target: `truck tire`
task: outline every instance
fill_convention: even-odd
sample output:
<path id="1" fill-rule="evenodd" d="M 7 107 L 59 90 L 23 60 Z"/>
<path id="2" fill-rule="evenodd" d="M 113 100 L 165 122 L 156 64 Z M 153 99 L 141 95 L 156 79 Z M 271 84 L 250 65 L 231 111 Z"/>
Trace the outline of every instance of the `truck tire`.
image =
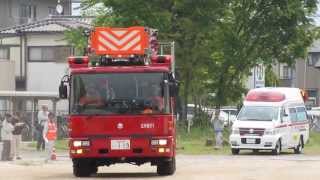
<path id="1" fill-rule="evenodd" d="M 169 161 L 164 161 L 160 162 L 157 166 L 157 174 L 161 176 L 171 175 L 175 173 L 176 168 L 176 164 L 175 157 L 174 157 Z"/>
<path id="2" fill-rule="evenodd" d="M 303 139 L 304 138 L 300 137 L 299 143 L 294 149 L 294 153 L 297 154 L 301 154 L 303 150 L 304 144 Z"/>
<path id="3" fill-rule="evenodd" d="M 238 155 L 240 151 L 240 149 L 233 148 L 231 149 L 232 155 Z"/>
<path id="4" fill-rule="evenodd" d="M 280 155 L 281 151 L 281 142 L 282 141 L 278 140 L 274 149 L 272 150 L 272 154 L 275 155 Z"/>
<path id="5" fill-rule="evenodd" d="M 73 172 L 74 176 L 79 177 L 88 177 L 92 174 L 93 174 L 97 173 L 98 169 L 97 166 L 91 163 L 91 165 L 88 161 L 82 160 L 73 160 Z"/>

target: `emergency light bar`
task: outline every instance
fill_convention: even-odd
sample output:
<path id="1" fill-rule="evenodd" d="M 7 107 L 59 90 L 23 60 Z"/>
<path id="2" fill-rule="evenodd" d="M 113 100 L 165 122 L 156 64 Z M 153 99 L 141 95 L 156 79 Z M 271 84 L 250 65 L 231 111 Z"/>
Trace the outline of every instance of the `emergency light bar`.
<path id="1" fill-rule="evenodd" d="M 266 102 L 280 102 L 284 100 L 285 100 L 285 95 L 279 92 L 269 92 L 263 91 L 259 92 L 255 91 L 249 91 L 249 92 L 246 97 L 245 100 L 248 101 Z"/>
<path id="2" fill-rule="evenodd" d="M 70 68 L 75 68 L 88 67 L 89 61 L 89 57 L 87 56 L 70 56 L 72 57 L 68 57 L 68 63 Z"/>

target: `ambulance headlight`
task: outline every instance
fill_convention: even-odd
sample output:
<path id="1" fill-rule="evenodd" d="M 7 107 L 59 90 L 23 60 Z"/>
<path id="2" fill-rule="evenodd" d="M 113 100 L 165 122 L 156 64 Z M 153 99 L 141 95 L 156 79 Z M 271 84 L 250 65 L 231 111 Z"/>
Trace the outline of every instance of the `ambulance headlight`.
<path id="1" fill-rule="evenodd" d="M 274 129 L 266 129 L 264 133 L 264 135 L 275 135 L 276 133 Z"/>
<path id="2" fill-rule="evenodd" d="M 233 128 L 232 130 L 232 134 L 240 134 L 239 129 L 240 128 Z"/>

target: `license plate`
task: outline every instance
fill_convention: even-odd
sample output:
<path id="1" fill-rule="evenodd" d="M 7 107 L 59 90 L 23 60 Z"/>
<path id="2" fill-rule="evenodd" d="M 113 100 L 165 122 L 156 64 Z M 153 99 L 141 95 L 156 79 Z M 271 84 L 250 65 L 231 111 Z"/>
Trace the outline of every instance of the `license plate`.
<path id="1" fill-rule="evenodd" d="M 246 141 L 247 144 L 255 144 L 256 140 L 257 139 L 251 138 L 247 138 Z"/>
<path id="2" fill-rule="evenodd" d="M 130 148 L 130 140 L 111 140 L 111 150 L 129 150 Z"/>

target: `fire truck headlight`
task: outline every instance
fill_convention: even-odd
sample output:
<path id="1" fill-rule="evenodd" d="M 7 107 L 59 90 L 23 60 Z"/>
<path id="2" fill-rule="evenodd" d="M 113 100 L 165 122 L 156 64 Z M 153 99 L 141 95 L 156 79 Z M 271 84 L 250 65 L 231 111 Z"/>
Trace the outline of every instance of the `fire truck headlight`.
<path id="1" fill-rule="evenodd" d="M 81 141 L 75 140 L 77 141 L 73 141 L 73 146 L 76 147 L 90 146 L 90 141 L 86 140 Z"/>
<path id="2" fill-rule="evenodd" d="M 73 141 L 73 146 L 76 147 L 81 147 L 81 141 Z"/>
<path id="3" fill-rule="evenodd" d="M 167 145 L 167 139 L 155 139 L 151 140 L 151 145 L 155 146 L 159 145 L 162 146 Z"/>
<path id="4" fill-rule="evenodd" d="M 167 139 L 159 139 L 159 145 L 167 145 Z"/>

